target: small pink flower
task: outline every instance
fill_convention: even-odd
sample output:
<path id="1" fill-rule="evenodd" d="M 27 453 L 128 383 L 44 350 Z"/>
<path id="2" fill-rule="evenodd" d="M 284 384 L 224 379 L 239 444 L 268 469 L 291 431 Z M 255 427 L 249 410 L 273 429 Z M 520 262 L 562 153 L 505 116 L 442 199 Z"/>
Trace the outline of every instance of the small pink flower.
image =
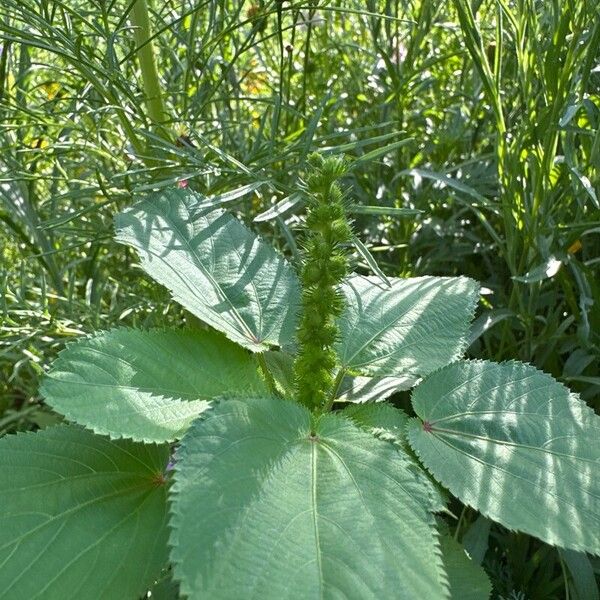
<path id="1" fill-rule="evenodd" d="M 188 187 L 188 181 L 187 179 L 183 179 L 177 182 L 177 187 L 181 189 L 184 189 Z"/>

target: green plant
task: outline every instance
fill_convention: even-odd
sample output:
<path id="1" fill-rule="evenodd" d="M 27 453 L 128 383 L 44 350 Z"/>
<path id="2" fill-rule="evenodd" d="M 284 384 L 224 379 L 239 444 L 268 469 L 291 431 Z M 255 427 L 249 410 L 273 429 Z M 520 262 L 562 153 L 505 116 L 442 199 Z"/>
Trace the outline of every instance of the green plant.
<path id="1" fill-rule="evenodd" d="M 600 554 L 600 452 L 597 445 L 600 421 L 582 401 L 551 377 L 526 364 L 460 360 L 478 295 L 476 282 L 464 277 L 427 277 L 389 280 L 353 275 L 341 282 L 348 265 L 343 245 L 351 236 L 337 179 L 345 166 L 341 160 L 314 158 L 308 189 L 307 233 L 301 291 L 293 267 L 230 214 L 212 205 L 194 191 L 173 189 L 155 193 L 117 216 L 117 240 L 136 249 L 146 272 L 169 289 L 174 299 L 212 329 L 150 330 L 118 329 L 97 334 L 67 346 L 42 384 L 42 392 L 50 406 L 74 423 L 1 439 L 0 598 L 136 598 L 170 569 L 184 597 L 350 598 L 486 598 L 491 590 L 486 576 L 433 515 L 445 510 L 448 495 L 436 480 L 466 504 L 507 527 L 528 533 L 563 548 Z M 412 397 L 415 418 L 385 401 L 390 392 L 415 386 Z"/>

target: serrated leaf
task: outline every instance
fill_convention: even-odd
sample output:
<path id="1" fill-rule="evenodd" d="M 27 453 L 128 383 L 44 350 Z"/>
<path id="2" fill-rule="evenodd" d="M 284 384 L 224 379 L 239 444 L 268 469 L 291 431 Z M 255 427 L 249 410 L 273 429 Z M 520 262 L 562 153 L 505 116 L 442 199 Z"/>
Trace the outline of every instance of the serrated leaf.
<path id="1" fill-rule="evenodd" d="M 337 349 L 343 368 L 359 370 L 363 375 L 378 376 L 423 376 L 459 357 L 465 348 L 470 323 L 478 296 L 478 284 L 472 280 L 464 277 L 450 277 L 390 278 L 391 288 L 384 286 L 374 277 L 353 276 L 342 287 L 347 306 L 340 320 L 340 339 Z"/>
<path id="2" fill-rule="evenodd" d="M 125 437 L 140 441 L 165 442 L 180 438 L 195 418 L 210 407 L 208 400 L 217 396 L 266 392 L 251 355 L 216 332 L 196 330 L 164 330 L 146 331 L 118 329 L 100 333 L 73 343 L 63 350 L 42 383 L 41 392 L 49 405 L 69 419 L 102 434 L 116 438 Z"/>
<path id="3" fill-rule="evenodd" d="M 183 594 L 190 598 L 282 600 L 288 598 L 447 598 L 428 491 L 418 478 L 414 463 L 395 445 L 380 440 L 352 424 L 348 419 L 330 413 L 311 423 L 311 413 L 299 404 L 272 398 L 250 398 L 220 402 L 205 420 L 196 422 L 186 435 L 177 454 L 171 525 L 171 559 Z"/>
<path id="4" fill-rule="evenodd" d="M 167 503 L 163 472 L 168 459 L 168 447 L 138 444 L 127 441 L 111 441 L 74 426 L 57 426 L 40 432 L 5 436 L 0 441 L 0 568 L 0 599 L 80 600 L 104 598 L 137 599 L 159 574 L 167 559 Z"/>
<path id="5" fill-rule="evenodd" d="M 171 291 L 174 299 L 197 317 L 223 333 L 232 340 L 254 351 L 261 352 L 272 346 L 281 346 L 291 342 L 294 334 L 299 302 L 299 286 L 293 269 L 270 245 L 264 244 L 248 229 L 232 215 L 220 209 L 198 209 L 204 198 L 189 190 L 171 189 L 155 193 L 116 217 L 117 241 L 135 248 L 139 253 L 144 271 Z"/>
<path id="6" fill-rule="evenodd" d="M 406 427 L 410 417 L 403 411 L 386 402 L 356 404 L 346 407 L 340 414 L 350 419 L 358 426 L 368 430 L 380 439 L 400 444 L 405 452 L 408 459 L 413 459 L 417 463 L 406 437 Z M 447 493 L 426 471 L 419 469 L 417 475 L 425 487 L 429 489 L 432 509 L 437 512 L 444 510 L 448 502 Z"/>
<path id="7" fill-rule="evenodd" d="M 470 559 L 465 552 L 464 548 L 449 535 L 445 534 L 440 536 L 443 563 L 447 574 L 450 587 L 450 596 L 452 600 L 487 600 L 490 596 L 492 589 L 491 583 L 484 570 Z"/>
<path id="8" fill-rule="evenodd" d="M 465 361 L 452 364 L 426 378 L 413 392 L 413 408 L 422 421 L 413 419 L 408 426 L 410 444 L 434 476 L 465 503 L 510 529 L 524 531 L 554 545 L 600 554 L 600 418 L 564 386 L 533 367 L 520 363 L 494 363 L 482 361 Z"/>

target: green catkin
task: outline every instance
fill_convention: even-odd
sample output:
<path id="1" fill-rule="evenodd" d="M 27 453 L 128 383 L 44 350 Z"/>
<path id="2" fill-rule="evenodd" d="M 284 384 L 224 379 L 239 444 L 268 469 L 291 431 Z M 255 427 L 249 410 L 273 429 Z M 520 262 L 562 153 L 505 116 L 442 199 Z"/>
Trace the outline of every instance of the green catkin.
<path id="1" fill-rule="evenodd" d="M 298 329 L 299 351 L 294 365 L 298 400 L 311 409 L 321 409 L 329 404 L 334 384 L 333 373 L 338 360 L 333 347 L 339 332 L 337 320 L 343 309 L 343 300 L 338 288 L 348 272 L 347 252 L 344 247 L 352 238 L 352 229 L 346 217 L 344 197 L 337 181 L 346 171 L 346 164 L 343 158 L 324 158 L 317 154 L 312 154 L 309 159 L 312 170 L 307 180 L 309 198 L 306 221 L 307 231 L 303 246 L 303 267 L 301 273 L 302 289 L 302 314 Z"/>

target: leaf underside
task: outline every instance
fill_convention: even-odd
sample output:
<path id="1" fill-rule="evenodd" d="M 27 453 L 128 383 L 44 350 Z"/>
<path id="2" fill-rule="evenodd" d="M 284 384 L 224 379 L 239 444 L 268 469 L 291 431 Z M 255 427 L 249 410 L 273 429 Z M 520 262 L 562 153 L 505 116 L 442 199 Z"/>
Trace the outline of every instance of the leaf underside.
<path id="1" fill-rule="evenodd" d="M 465 361 L 452 364 L 426 378 L 413 392 L 413 406 L 421 421 L 413 418 L 407 427 L 410 444 L 434 476 L 462 501 L 510 529 L 524 531 L 554 545 L 600 554 L 600 418 L 562 384 L 531 366 L 514 362 L 500 364 L 482 361 Z"/>
<path id="2" fill-rule="evenodd" d="M 169 289 L 174 299 L 200 319 L 223 333 L 232 340 L 254 351 L 262 352 L 272 346 L 283 346 L 291 343 L 294 335 L 299 302 L 299 285 L 293 269 L 270 245 L 264 244 L 248 229 L 232 215 L 220 209 L 196 208 L 205 199 L 191 190 L 171 189 L 155 193 L 116 216 L 116 240 L 138 250 L 144 270 L 154 279 Z"/>
<path id="3" fill-rule="evenodd" d="M 183 594 L 192 599 L 245 599 L 379 598 L 447 598 L 447 593 L 431 505 L 430 489 L 416 475 L 418 468 L 396 445 L 378 439 L 336 414 L 323 415 L 311 428 L 311 414 L 301 405 L 273 398 L 250 398 L 220 402 L 202 421 L 197 421 L 186 435 L 177 454 L 171 518 L 171 559 Z"/>
<path id="4" fill-rule="evenodd" d="M 218 396 L 264 392 L 265 388 L 252 356 L 217 332 L 194 330 L 160 330 L 146 331 L 118 329 L 99 333 L 71 344 L 61 352 L 41 386 L 41 392 L 49 405 L 69 419 L 87 427 L 100 434 L 107 434 L 114 438 L 125 437 L 140 441 L 161 442 L 174 440 L 182 436 L 193 420 L 210 406 L 207 400 Z"/>
<path id="5" fill-rule="evenodd" d="M 336 346 L 343 369 L 355 370 L 364 375 L 383 377 L 387 376 L 412 377 L 424 376 L 458 358 L 466 347 L 469 327 L 478 297 L 478 284 L 473 280 L 463 277 L 446 277 L 390 278 L 391 287 L 384 286 L 376 277 L 353 276 L 342 287 L 346 303 L 345 311 L 340 320 L 340 342 Z"/>
<path id="6" fill-rule="evenodd" d="M 335 402 L 358 403 L 381 402 L 396 392 L 411 389 L 420 379 L 414 376 L 386 377 L 368 377 L 356 375 L 344 375 L 336 395 Z M 264 354 L 267 365 L 275 380 L 281 396 L 290 399 L 294 399 L 294 393 L 295 381 L 293 365 L 293 355 L 279 351 L 271 351 Z"/>
<path id="7" fill-rule="evenodd" d="M 391 396 L 394 393 L 410 389 L 419 381 L 419 378 L 410 375 L 401 377 L 372 377 L 345 375 L 342 381 L 336 397 L 337 402 L 367 403 L 370 402 L 380 402 Z"/>
<path id="8" fill-rule="evenodd" d="M 4 599 L 82 600 L 104 598 L 137 599 L 156 577 L 167 560 L 167 516 L 166 487 L 160 478 L 168 459 L 168 447 L 137 444 L 127 441 L 111 441 L 74 426 L 57 426 L 40 432 L 5 436 L 0 443 L 0 597 Z"/>

